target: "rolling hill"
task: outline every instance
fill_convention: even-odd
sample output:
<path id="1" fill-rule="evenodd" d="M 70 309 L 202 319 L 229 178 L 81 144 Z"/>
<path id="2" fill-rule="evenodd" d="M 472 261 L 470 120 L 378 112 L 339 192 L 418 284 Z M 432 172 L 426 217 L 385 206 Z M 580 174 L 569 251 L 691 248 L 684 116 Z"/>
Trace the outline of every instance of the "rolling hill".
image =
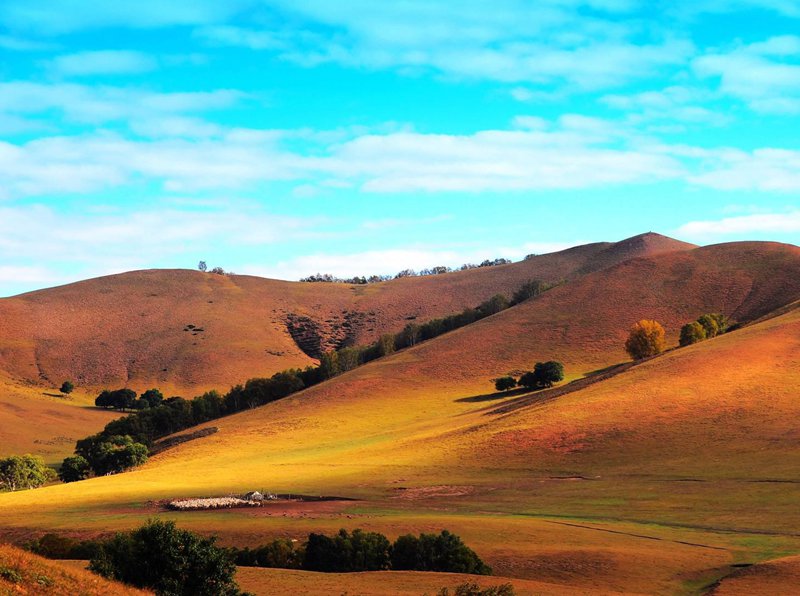
<path id="1" fill-rule="evenodd" d="M 517 263 L 428 277 L 406 278 L 365 286 L 339 284 L 286 282 L 239 275 L 223 276 L 184 270 L 149 270 L 104 277 L 0 300 L 0 370 L 10 377 L 36 384 L 58 386 L 65 378 L 89 388 L 130 385 L 140 390 L 157 385 L 167 392 L 192 394 L 211 388 L 221 389 L 255 376 L 267 376 L 282 369 L 310 365 L 321 350 L 337 347 L 344 342 L 369 343 L 385 332 L 397 332 L 411 320 L 422 321 L 472 308 L 498 292 L 510 296 L 525 282 L 535 277 L 550 282 L 575 278 L 631 258 L 690 249 L 694 246 L 654 234 L 647 234 L 616 243 L 597 243 L 537 257 Z"/>
<path id="2" fill-rule="evenodd" d="M 800 248 L 768 243 L 736 243 L 636 257 L 580 275 L 535 299 L 461 329 L 371 363 L 281 401 L 213 422 L 220 432 L 164 451 L 135 472 L 0 497 L 0 525 L 13 535 L 66 527 L 89 533 L 132 526 L 155 514 L 177 519 L 182 526 L 218 534 L 231 543 L 256 544 L 276 535 L 299 538 L 309 531 L 361 527 L 390 535 L 447 528 L 461 534 L 501 575 L 594 592 L 643 593 L 693 593 L 732 572 L 732 566 L 800 552 L 796 506 L 800 488 L 794 464 L 798 459 L 796 388 L 800 379 L 800 281 Z M 680 325 L 707 311 L 722 311 L 747 326 L 725 335 L 627 368 L 596 372 L 626 360 L 621 347 L 628 326 L 640 317 L 656 318 L 666 325 L 673 346 Z M 349 497 L 358 501 L 286 504 L 254 511 L 163 513 L 158 500 L 181 496 L 212 496 L 256 488 L 278 492 Z M 538 393 L 503 395 L 489 393 L 490 378 L 552 357 L 564 361 L 574 385 Z"/>

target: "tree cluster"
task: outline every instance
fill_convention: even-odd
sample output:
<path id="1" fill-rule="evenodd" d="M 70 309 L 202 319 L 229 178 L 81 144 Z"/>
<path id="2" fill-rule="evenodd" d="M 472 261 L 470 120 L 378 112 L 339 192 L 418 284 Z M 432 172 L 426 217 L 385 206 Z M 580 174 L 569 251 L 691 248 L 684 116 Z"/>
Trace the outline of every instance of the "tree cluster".
<path id="1" fill-rule="evenodd" d="M 549 361 L 545 362 L 537 362 L 532 370 L 523 373 L 518 379 L 510 375 L 501 377 L 494 380 L 496 391 L 508 391 L 518 386 L 526 389 L 535 390 L 552 387 L 556 383 L 561 382 L 564 378 L 564 367 L 562 363 L 558 361 Z"/>
<path id="2" fill-rule="evenodd" d="M 468 263 L 454 269 L 446 266 L 436 266 L 418 271 L 411 269 L 405 269 L 394 275 L 384 275 L 356 276 L 349 278 L 340 278 L 329 273 L 317 273 L 300 279 L 301 282 L 344 283 L 344 284 L 361 285 L 381 282 L 409 277 L 420 277 L 438 275 L 449 273 L 456 271 L 462 271 L 479 268 L 509 264 L 513 261 L 504 258 L 486 259 L 479 264 Z"/>
<path id="3" fill-rule="evenodd" d="M 116 534 L 113 538 L 99 543 L 97 550 L 90 562 L 89 569 L 105 577 L 137 587 L 151 590 L 160 596 L 238 596 L 242 594 L 234 580 L 235 565 L 226 549 L 217 547 L 215 538 L 204 538 L 187 531 L 176 528 L 174 522 L 150 520 L 143 527 L 131 532 Z"/>
<path id="4" fill-rule="evenodd" d="M 56 474 L 54 470 L 46 466 L 42 457 L 28 454 L 20 456 L 14 455 L 0 459 L 0 490 L 15 491 L 36 488 L 56 478 Z"/>
<path id="5" fill-rule="evenodd" d="M 128 388 L 113 390 L 105 390 L 100 393 L 95 400 L 95 406 L 106 408 L 111 408 L 122 411 L 131 410 L 139 410 L 156 407 L 162 403 L 164 399 L 163 394 L 157 389 L 149 389 L 137 397 L 136 392 Z"/>
<path id="6" fill-rule="evenodd" d="M 297 569 L 322 572 L 352 572 L 398 570 L 409 570 L 489 575 L 492 571 L 459 537 L 445 530 L 438 534 L 405 535 L 398 538 L 393 544 L 382 534 L 357 529 L 350 533 L 343 529 L 333 536 L 311 533 L 304 544 L 296 544 L 282 538 L 254 549 L 230 549 L 237 565 Z"/>
<path id="7" fill-rule="evenodd" d="M 727 318 L 724 314 L 718 313 L 708 313 L 702 315 L 695 321 L 685 325 L 681 328 L 679 344 L 683 347 L 697 343 L 706 339 L 710 339 L 724 333 L 728 330 L 729 323 Z"/>

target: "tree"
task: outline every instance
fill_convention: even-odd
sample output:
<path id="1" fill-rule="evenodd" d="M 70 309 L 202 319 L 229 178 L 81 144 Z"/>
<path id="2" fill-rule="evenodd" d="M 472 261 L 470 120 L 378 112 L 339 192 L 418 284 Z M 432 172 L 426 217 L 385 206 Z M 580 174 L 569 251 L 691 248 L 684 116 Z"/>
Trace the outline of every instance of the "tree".
<path id="1" fill-rule="evenodd" d="M 73 455 L 64 459 L 61 468 L 58 473 L 59 478 L 65 483 L 73 482 L 83 480 L 89 477 L 91 470 L 89 463 L 82 455 Z"/>
<path id="2" fill-rule="evenodd" d="M 146 461 L 148 452 L 146 446 L 136 442 L 128 435 L 114 435 L 89 445 L 87 450 L 77 454 L 84 456 L 97 476 L 118 473 L 142 464 Z"/>
<path id="3" fill-rule="evenodd" d="M 68 394 L 72 393 L 74 389 L 74 385 L 71 381 L 67 380 L 62 384 L 60 388 L 60 392 L 64 394 Z"/>
<path id="4" fill-rule="evenodd" d="M 153 408 L 159 405 L 163 402 L 164 398 L 163 394 L 158 389 L 154 388 L 146 390 L 140 397 L 140 400 L 146 403 L 148 407 Z"/>
<path id="5" fill-rule="evenodd" d="M 410 570 L 461 573 L 483 575 L 491 575 L 491 568 L 484 564 L 474 551 L 465 545 L 458 536 L 444 529 L 439 535 L 431 534 L 422 534 L 418 537 L 407 535 L 399 537 L 392 548 L 392 569 L 396 571 L 401 570 Z"/>
<path id="6" fill-rule="evenodd" d="M 696 321 L 685 325 L 681 329 L 679 342 L 682 347 L 694 344 L 704 340 L 707 338 L 706 328 L 699 322 Z"/>
<path id="7" fill-rule="evenodd" d="M 160 596 L 237 596 L 241 594 L 234 580 L 235 566 L 227 551 L 216 546 L 216 538 L 203 538 L 188 531 L 178 529 L 172 521 L 149 520 L 144 526 L 130 533 L 119 533 L 113 538 L 102 543 L 97 554 L 91 559 L 89 569 L 105 577 L 154 591 Z"/>
<path id="8" fill-rule="evenodd" d="M 551 387 L 556 383 L 562 381 L 564 378 L 564 367 L 562 363 L 557 361 L 549 361 L 541 363 L 536 363 L 534 369 L 534 377 L 539 387 Z"/>
<path id="9" fill-rule="evenodd" d="M 540 280 L 530 280 L 523 285 L 520 289 L 515 292 L 512 299 L 512 304 L 518 304 L 527 300 L 538 296 L 549 288 L 548 284 Z"/>
<path id="10" fill-rule="evenodd" d="M 663 327 L 657 322 L 653 320 L 641 320 L 632 327 L 625 345 L 626 352 L 635 360 L 640 360 L 657 355 L 663 352 L 666 346 L 665 331 Z"/>
<path id="11" fill-rule="evenodd" d="M 199 271 L 204 272 L 206 272 L 208 267 L 206 261 L 202 260 L 201 260 L 198 265 L 198 267 Z"/>
<path id="12" fill-rule="evenodd" d="M 490 316 L 508 308 L 510 304 L 507 298 L 501 294 L 497 294 L 488 300 L 482 303 L 478 308 L 484 318 Z"/>
<path id="13" fill-rule="evenodd" d="M 379 357 L 387 356 L 395 352 L 395 338 L 393 334 L 382 334 L 376 343 L 378 356 Z"/>
<path id="14" fill-rule="evenodd" d="M 0 460 L 0 489 L 12 491 L 35 488 L 55 479 L 56 475 L 54 471 L 46 466 L 42 457 L 26 454 L 22 456 L 11 456 Z"/>
<path id="15" fill-rule="evenodd" d="M 518 383 L 519 386 L 529 389 L 534 389 L 539 388 L 539 384 L 538 379 L 533 371 L 526 372 L 519 378 Z"/>
<path id="16" fill-rule="evenodd" d="M 351 535 L 346 530 L 342 529 L 333 537 L 313 533 L 309 535 L 305 550 L 305 556 L 303 562 L 303 569 L 312 571 L 329 572 L 354 572 L 386 570 L 390 568 L 390 554 L 391 546 L 387 538 L 381 534 L 355 529 Z"/>
<path id="17" fill-rule="evenodd" d="M 716 318 L 709 314 L 705 314 L 697 319 L 697 322 L 704 328 L 705 334 L 708 339 L 715 337 L 720 333 L 719 325 Z"/>
<path id="18" fill-rule="evenodd" d="M 505 376 L 499 378 L 495 380 L 495 387 L 497 391 L 507 391 L 512 389 L 517 386 L 517 381 L 513 377 L 509 376 Z"/>
<path id="19" fill-rule="evenodd" d="M 320 370 L 323 379 L 329 379 L 337 375 L 341 372 L 339 365 L 339 354 L 335 351 L 329 351 L 322 354 L 320 358 Z"/>

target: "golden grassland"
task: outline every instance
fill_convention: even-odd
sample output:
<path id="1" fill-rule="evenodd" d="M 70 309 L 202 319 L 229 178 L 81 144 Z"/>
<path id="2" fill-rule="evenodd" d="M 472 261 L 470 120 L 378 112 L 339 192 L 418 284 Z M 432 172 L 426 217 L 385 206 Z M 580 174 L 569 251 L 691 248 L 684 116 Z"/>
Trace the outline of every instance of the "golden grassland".
<path id="1" fill-rule="evenodd" d="M 106 580 L 75 565 L 49 560 L 8 545 L 0 544 L 0 595 L 63 596 L 106 596 L 111 594 L 123 596 L 145 595 L 150 593 Z"/>
<path id="2" fill-rule="evenodd" d="M 65 457 L 73 452 L 75 441 L 96 432 L 119 414 L 98 409 L 93 406 L 94 396 L 78 391 L 63 397 L 56 389 L 33 386 L 12 381 L 0 375 L 0 456 L 29 453 L 41 455 L 48 464 L 60 463 Z"/>
<path id="3" fill-rule="evenodd" d="M 800 493 L 793 465 L 798 460 L 796 388 L 800 379 L 800 311 L 793 311 L 730 334 L 647 361 L 615 377 L 550 400 L 547 394 L 471 399 L 480 388 L 420 374 L 446 336 L 352 372 L 285 400 L 214 422 L 221 431 L 160 454 L 135 472 L 0 497 L 0 524 L 13 535 L 54 529 L 94 534 L 114 528 L 130 528 L 155 515 L 177 520 L 182 527 L 221 535 L 224 542 L 253 545 L 279 535 L 300 539 L 310 531 L 360 527 L 390 535 L 447 528 L 459 534 L 502 575 L 588 589 L 648 593 L 691 592 L 729 573 L 731 565 L 800 552 L 796 503 Z M 206 496 L 253 489 L 353 497 L 355 502 L 267 506 L 255 511 L 164 513 L 151 501 L 178 496 Z"/>
<path id="4" fill-rule="evenodd" d="M 541 594 L 566 589 L 605 593 L 698 593 L 732 572 L 736 564 L 753 563 L 800 553 L 800 479 L 795 471 L 799 453 L 800 310 L 792 310 L 703 343 L 673 351 L 615 374 L 598 373 L 626 359 L 621 347 L 629 323 L 648 316 L 664 322 L 674 346 L 679 325 L 709 311 L 723 311 L 742 321 L 758 318 L 800 297 L 800 248 L 754 242 L 689 250 L 629 261 L 581 277 L 517 307 L 360 368 L 276 403 L 211 422 L 220 431 L 159 454 L 141 468 L 125 474 L 0 496 L 0 528 L 12 540 L 51 530 L 86 536 L 135 527 L 153 515 L 176 520 L 181 527 L 220 536 L 224 544 L 255 545 L 280 536 L 302 540 L 309 532 L 361 527 L 394 537 L 407 532 L 433 532 L 446 528 L 462 536 L 500 576 L 542 583 Z M 268 504 L 260 509 L 180 513 L 163 511 L 158 500 L 180 497 L 217 496 L 254 489 L 357 499 L 349 501 Z M 564 361 L 574 389 L 500 395 L 489 393 L 491 378 L 552 358 Z M 281 586 L 325 585 L 329 579 L 291 572 L 247 571 L 253 578 L 281 578 Z M 390 580 L 352 576 L 353 589 L 383 590 Z"/>
<path id="5" fill-rule="evenodd" d="M 690 249 L 694 246 L 653 234 L 613 244 L 599 243 L 533 258 L 522 262 L 431 277 L 408 278 L 366 286 L 339 284 L 286 282 L 239 275 L 223 276 L 186 270 L 139 271 L 95 279 L 0 300 L 0 369 L 16 378 L 60 384 L 69 377 L 79 386 L 97 389 L 127 384 L 138 391 L 157 385 L 166 393 L 190 396 L 208 389 L 224 390 L 253 376 L 266 376 L 283 369 L 313 364 L 313 360 L 300 350 L 285 328 L 288 314 L 310 317 L 318 323 L 324 336 L 349 327 L 357 343 L 370 343 L 382 333 L 399 331 L 411 319 L 422 321 L 455 313 L 475 306 L 498 292 L 509 296 L 532 277 L 555 282 L 609 266 L 628 258 Z M 203 331 L 185 331 L 189 324 Z"/>

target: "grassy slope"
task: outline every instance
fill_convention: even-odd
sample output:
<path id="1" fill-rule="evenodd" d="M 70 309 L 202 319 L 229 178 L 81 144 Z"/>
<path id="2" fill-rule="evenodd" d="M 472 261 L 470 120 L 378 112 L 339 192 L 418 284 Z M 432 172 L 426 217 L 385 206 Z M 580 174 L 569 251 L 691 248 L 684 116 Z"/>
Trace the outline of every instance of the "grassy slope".
<path id="1" fill-rule="evenodd" d="M 147 500 L 183 495 L 209 495 L 254 488 L 360 497 L 362 502 L 335 506 L 167 515 L 194 529 L 220 533 L 228 541 L 256 543 L 276 534 L 300 538 L 308 531 L 359 526 L 395 534 L 447 527 L 463 535 L 501 574 L 594 589 L 652 592 L 688 589 L 717 580 L 732 562 L 800 552 L 795 505 L 799 492 L 795 480 L 791 463 L 798 460 L 795 389 L 800 379 L 800 312 L 796 311 L 640 365 L 616 377 L 556 399 L 533 395 L 527 406 L 504 414 L 495 409 L 518 398 L 476 397 L 491 375 L 552 355 L 564 359 L 573 373 L 583 373 L 621 360 L 619 329 L 650 312 L 669 324 L 674 339 L 677 324 L 708 310 L 723 310 L 740 318 L 756 317 L 798 297 L 797 249 L 775 245 L 721 246 L 630 262 L 576 281 L 517 308 L 360 369 L 286 400 L 215 422 L 221 432 L 161 454 L 133 473 L 0 497 L 0 524 L 26 532 L 33 528 L 65 528 L 94 532 L 112 527 L 131 527 L 157 511 Z"/>
<path id="2" fill-rule="evenodd" d="M 95 432 L 118 414 L 97 409 L 93 405 L 94 397 L 78 391 L 68 396 L 61 396 L 57 390 L 27 385 L 0 376 L 0 419 L 2 423 L 0 446 L 0 458 L 12 454 L 34 453 L 43 456 L 48 464 L 60 463 L 63 458 L 73 452 L 75 441 Z"/>
<path id="3" fill-rule="evenodd" d="M 288 313 L 313 318 L 328 334 L 335 325 L 342 328 L 346 312 L 358 312 L 353 327 L 357 341 L 366 343 L 384 332 L 397 332 L 414 316 L 423 321 L 474 306 L 498 292 L 509 296 L 531 277 L 556 281 L 601 268 L 631 257 L 693 247 L 658 235 L 645 235 L 614 244 L 602 243 L 589 245 L 508 265 L 424 278 L 411 278 L 367 286 L 295 283 L 244 276 L 220 276 L 185 270 L 139 271 L 92 280 L 0 300 L 0 371 L 37 383 L 58 384 L 69 377 L 82 386 L 129 385 L 141 390 L 154 384 L 169 392 L 190 393 L 209 388 L 223 389 L 252 376 L 267 375 L 285 368 L 310 364 L 312 360 L 300 351 L 285 328 Z M 188 323 L 205 329 L 196 335 L 183 329 Z"/>
<path id="4" fill-rule="evenodd" d="M 710 594 L 714 596 L 743 596 L 789 594 L 797 593 L 800 582 L 800 556 L 782 558 L 739 570 L 721 582 Z"/>
<path id="5" fill-rule="evenodd" d="M 74 596 L 78 594 L 85 596 L 103 596 L 111 594 L 123 596 L 145 595 L 151 593 L 128 587 L 122 584 L 106 580 L 92 573 L 61 562 L 48 560 L 8 545 L 0 544 L 0 595 L 25 594 L 47 596 Z M 20 579 L 11 581 L 11 573 L 18 574 Z"/>

